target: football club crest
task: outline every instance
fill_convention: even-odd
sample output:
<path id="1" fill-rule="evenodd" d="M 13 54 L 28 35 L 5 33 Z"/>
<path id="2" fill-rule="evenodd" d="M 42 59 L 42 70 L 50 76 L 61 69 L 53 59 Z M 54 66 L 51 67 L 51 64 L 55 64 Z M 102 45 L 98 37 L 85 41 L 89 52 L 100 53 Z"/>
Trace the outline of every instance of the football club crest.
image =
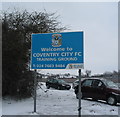
<path id="1" fill-rule="evenodd" d="M 52 46 L 55 47 L 60 47 L 62 44 L 62 35 L 60 34 L 53 34 L 52 37 Z"/>

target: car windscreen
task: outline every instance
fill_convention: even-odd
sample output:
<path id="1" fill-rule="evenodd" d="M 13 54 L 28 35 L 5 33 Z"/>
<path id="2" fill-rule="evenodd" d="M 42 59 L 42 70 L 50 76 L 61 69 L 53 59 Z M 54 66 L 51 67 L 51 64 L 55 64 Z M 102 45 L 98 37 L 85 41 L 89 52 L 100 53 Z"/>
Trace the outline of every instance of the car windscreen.
<path id="1" fill-rule="evenodd" d="M 118 88 L 118 85 L 112 81 L 107 80 L 106 83 L 108 87 Z"/>

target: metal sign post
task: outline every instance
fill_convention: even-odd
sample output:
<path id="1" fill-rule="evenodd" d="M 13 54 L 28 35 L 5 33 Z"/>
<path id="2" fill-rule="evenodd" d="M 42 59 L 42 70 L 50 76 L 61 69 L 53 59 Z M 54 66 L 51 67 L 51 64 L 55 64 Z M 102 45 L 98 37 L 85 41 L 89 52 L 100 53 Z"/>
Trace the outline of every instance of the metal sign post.
<path id="1" fill-rule="evenodd" d="M 36 92 L 37 80 L 36 82 L 37 76 L 37 70 L 35 68 L 34 73 L 35 71 L 34 82 L 34 112 L 36 112 Z"/>
<path id="2" fill-rule="evenodd" d="M 78 110 L 79 112 L 78 117 L 81 117 L 81 69 L 79 69 L 78 73 L 79 71 L 79 89 L 78 87 L 79 97 L 78 95 L 79 99 L 79 106 Z"/>

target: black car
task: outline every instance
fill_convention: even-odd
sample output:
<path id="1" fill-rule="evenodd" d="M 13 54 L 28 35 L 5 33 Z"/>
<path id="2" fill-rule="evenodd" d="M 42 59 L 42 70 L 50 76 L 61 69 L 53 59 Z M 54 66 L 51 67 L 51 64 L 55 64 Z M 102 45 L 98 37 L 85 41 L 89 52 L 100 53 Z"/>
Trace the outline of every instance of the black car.
<path id="1" fill-rule="evenodd" d="M 46 86 L 49 90 L 50 87 L 61 90 L 62 89 L 67 89 L 68 90 L 72 87 L 70 85 L 63 80 L 57 79 L 48 79 L 46 82 Z"/>
<path id="2" fill-rule="evenodd" d="M 82 96 L 80 97 L 85 98 L 92 98 L 94 100 L 103 100 L 107 101 L 108 104 L 113 105 L 117 105 L 115 104 L 120 103 L 120 90 L 118 86 L 119 85 L 117 85 L 113 82 L 109 80 L 105 79 L 95 78 L 86 78 L 88 79 L 84 79 L 81 83 L 81 88 Z M 75 88 L 76 99 L 77 97 L 78 99 L 78 86 L 79 88 L 78 84 Z"/>

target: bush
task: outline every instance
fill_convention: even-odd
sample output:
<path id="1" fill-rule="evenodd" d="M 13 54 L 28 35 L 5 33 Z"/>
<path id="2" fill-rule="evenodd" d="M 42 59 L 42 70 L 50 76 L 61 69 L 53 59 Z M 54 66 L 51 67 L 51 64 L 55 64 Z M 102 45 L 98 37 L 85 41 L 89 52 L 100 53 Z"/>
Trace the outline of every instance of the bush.
<path id="1" fill-rule="evenodd" d="M 30 96 L 32 91 L 33 85 L 34 76 L 34 72 L 30 71 L 30 62 L 31 44 L 31 34 L 34 33 L 38 33 L 57 32 L 65 29 L 65 27 L 61 27 L 60 22 L 57 21 L 57 18 L 54 13 L 39 12 L 34 12 L 30 13 L 26 11 L 26 10 L 22 12 L 16 10 L 10 13 L 8 12 L 3 12 L 2 15 L 2 90 L 3 96 L 7 95 L 11 95 L 16 96 L 16 95 L 25 96 Z"/>

